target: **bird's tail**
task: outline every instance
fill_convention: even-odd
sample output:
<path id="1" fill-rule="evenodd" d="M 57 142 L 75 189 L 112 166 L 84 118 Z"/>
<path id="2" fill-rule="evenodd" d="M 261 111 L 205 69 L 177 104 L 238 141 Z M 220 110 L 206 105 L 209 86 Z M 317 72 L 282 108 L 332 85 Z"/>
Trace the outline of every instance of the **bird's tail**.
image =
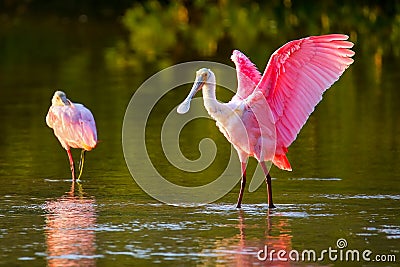
<path id="1" fill-rule="evenodd" d="M 283 170 L 292 171 L 292 169 L 287 157 L 286 156 L 285 154 L 275 154 L 273 161 L 274 165 L 275 165 L 279 168 Z"/>

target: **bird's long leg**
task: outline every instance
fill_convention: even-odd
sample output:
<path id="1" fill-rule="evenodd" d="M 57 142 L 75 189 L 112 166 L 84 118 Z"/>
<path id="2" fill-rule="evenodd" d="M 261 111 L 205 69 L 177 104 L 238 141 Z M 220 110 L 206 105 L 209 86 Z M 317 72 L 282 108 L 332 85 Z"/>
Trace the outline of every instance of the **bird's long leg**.
<path id="1" fill-rule="evenodd" d="M 268 207 L 271 208 L 275 208 L 274 203 L 273 205 L 272 194 L 272 184 L 271 177 L 267 168 L 265 164 L 265 162 L 260 162 L 260 164 L 264 172 L 266 177 L 266 181 L 268 194 Z"/>
<path id="2" fill-rule="evenodd" d="M 241 204 L 246 183 L 246 162 L 241 162 L 241 174 L 242 172 L 241 186 L 238 199 L 236 208 L 241 208 Z"/>
<path id="3" fill-rule="evenodd" d="M 69 160 L 72 177 L 73 182 L 75 180 L 75 176 L 74 163 L 70 149 L 68 149 L 67 152 Z"/>
<path id="4" fill-rule="evenodd" d="M 86 150 L 84 149 L 82 149 L 81 154 L 79 165 L 78 171 L 79 173 L 77 180 L 79 181 L 79 180 L 81 176 L 83 171 L 83 167 L 84 163 L 85 155 Z"/>

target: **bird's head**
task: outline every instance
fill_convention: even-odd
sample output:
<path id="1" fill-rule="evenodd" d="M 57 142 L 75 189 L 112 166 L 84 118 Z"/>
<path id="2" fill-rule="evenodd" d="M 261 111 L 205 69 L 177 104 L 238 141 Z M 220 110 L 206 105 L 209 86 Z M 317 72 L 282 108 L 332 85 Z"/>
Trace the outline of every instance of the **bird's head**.
<path id="1" fill-rule="evenodd" d="M 213 72 L 209 69 L 205 68 L 201 68 L 203 69 L 199 69 L 196 73 L 196 78 L 192 87 L 188 95 L 185 99 L 178 107 L 177 111 L 179 114 L 183 114 L 188 112 L 190 108 L 190 104 L 191 100 L 196 93 L 203 88 L 204 85 L 210 83 L 215 83 L 215 76 Z"/>
<path id="2" fill-rule="evenodd" d="M 52 101 L 52 105 L 54 106 L 58 106 L 71 105 L 71 103 L 69 99 L 67 99 L 66 94 L 62 91 L 56 91 L 53 96 Z"/>

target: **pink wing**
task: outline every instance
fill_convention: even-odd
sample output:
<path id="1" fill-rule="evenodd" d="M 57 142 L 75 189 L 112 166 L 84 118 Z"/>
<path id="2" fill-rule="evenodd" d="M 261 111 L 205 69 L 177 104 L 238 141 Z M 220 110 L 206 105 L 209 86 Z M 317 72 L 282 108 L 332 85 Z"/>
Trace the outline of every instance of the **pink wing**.
<path id="1" fill-rule="evenodd" d="M 232 99 L 233 101 L 237 100 L 241 100 L 247 98 L 254 90 L 261 79 L 261 74 L 253 63 L 244 54 L 237 50 L 234 50 L 232 54 L 231 59 L 235 64 L 237 73 L 238 87 L 237 92 Z"/>
<path id="2" fill-rule="evenodd" d="M 83 105 L 74 103 L 70 106 L 51 106 L 46 117 L 46 121 L 49 127 L 53 128 L 55 134 L 64 148 L 69 150 L 69 147 L 78 148 L 82 148 L 86 150 L 91 150 L 97 145 L 97 132 L 94 118 L 91 112 L 85 107 Z"/>
<path id="3" fill-rule="evenodd" d="M 309 116 L 322 98 L 322 94 L 330 87 L 353 62 L 351 58 L 355 53 L 348 48 L 353 48 L 353 43 L 346 41 L 348 36 L 340 34 L 329 34 L 331 35 L 313 36 L 298 40 L 291 41 L 274 52 L 270 59 L 260 82 L 255 90 L 261 90 L 266 98 L 269 104 L 274 116 L 277 135 L 277 142 L 276 153 L 277 161 L 287 159 L 283 157 L 287 150 L 287 148 L 296 138 L 300 130 L 307 120 Z"/>

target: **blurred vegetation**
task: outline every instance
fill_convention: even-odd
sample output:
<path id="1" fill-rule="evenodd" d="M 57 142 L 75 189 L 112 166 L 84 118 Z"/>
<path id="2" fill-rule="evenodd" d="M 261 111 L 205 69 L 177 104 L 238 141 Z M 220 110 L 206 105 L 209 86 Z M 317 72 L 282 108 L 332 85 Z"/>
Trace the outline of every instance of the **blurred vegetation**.
<path id="1" fill-rule="evenodd" d="M 87 35 L 97 30 L 98 38 L 110 43 L 102 54 L 109 69 L 116 71 L 127 69 L 139 72 L 150 70 L 158 70 L 178 62 L 193 60 L 213 60 L 230 64 L 229 59 L 232 49 L 239 49 L 251 57 L 260 68 L 264 66 L 270 53 L 289 40 L 311 35 L 338 32 L 350 35 L 350 40 L 354 42 L 357 55 L 361 52 L 368 56 L 373 64 L 380 70 L 384 56 L 400 57 L 400 48 L 397 44 L 400 40 L 400 1 L 392 0 L 388 1 L 368 0 L 354 2 L 341 0 L 310 1 L 302 0 L 241 1 L 235 0 L 185 0 L 171 1 L 161 0 L 139 1 L 120 0 L 116 1 L 96 0 L 49 1 L 45 0 L 0 0 L 0 21 L 3 25 L 0 29 L 0 50 L 7 51 L 0 62 L 15 56 L 23 60 L 27 58 L 22 51 L 41 57 L 49 50 L 55 49 L 52 40 L 54 36 L 56 42 L 67 42 L 76 47 L 78 41 L 97 49 L 96 43 L 89 44 Z M 101 27 L 111 27 L 103 21 L 114 23 L 116 34 L 111 37 L 101 35 Z M 33 18 L 41 20 L 43 30 L 37 29 L 36 33 L 29 29 L 29 20 Z M 70 40 L 68 34 L 74 31 L 79 31 L 80 40 Z M 53 24 L 52 34 L 47 34 L 47 29 L 52 27 L 44 24 Z M 31 51 L 39 46 L 46 46 L 42 51 Z M 20 21 L 28 17 L 24 26 Z M 15 39 L 24 39 L 23 43 Z M 38 33 L 42 38 L 35 38 Z M 35 41 L 41 43 L 31 45 Z"/>
<path id="2" fill-rule="evenodd" d="M 140 3 L 136 3 L 126 11 L 122 19 L 122 23 L 128 31 L 128 38 L 120 39 L 115 46 L 107 50 L 106 54 L 107 62 L 112 66 L 118 68 L 129 67 L 138 71 L 146 67 L 150 64 L 160 69 L 180 61 L 204 59 L 214 59 L 218 55 L 228 61 L 232 48 L 236 48 L 255 58 L 261 58 L 265 61 L 270 52 L 289 40 L 311 35 L 339 32 L 349 34 L 351 41 L 355 42 L 357 51 L 364 51 L 373 55 L 377 64 L 382 61 L 382 54 L 388 54 L 399 57 L 400 51 L 398 44 L 400 40 L 400 1 L 357 1 L 356 4 L 350 1 L 336 1 L 332 0 L 320 1 L 291 0 L 253 1 L 220 0 L 216 1 L 199 0 L 191 1 L 175 1 L 167 2 L 153 0 Z M 265 62 L 257 62 L 264 66 Z"/>

